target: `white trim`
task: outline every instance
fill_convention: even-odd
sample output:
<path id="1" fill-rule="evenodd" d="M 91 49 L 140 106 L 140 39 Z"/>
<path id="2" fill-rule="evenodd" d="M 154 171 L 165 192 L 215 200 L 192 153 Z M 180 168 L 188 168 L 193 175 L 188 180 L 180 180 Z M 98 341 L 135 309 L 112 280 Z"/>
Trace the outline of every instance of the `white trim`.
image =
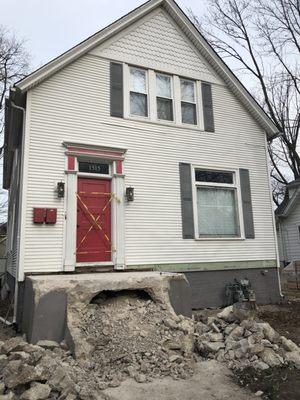
<path id="1" fill-rule="evenodd" d="M 90 262 L 80 263 L 76 262 L 76 267 L 101 267 L 108 266 L 106 267 L 114 266 L 114 264 L 111 260 L 111 262 L 107 261 L 108 262 Z"/>
<path id="2" fill-rule="evenodd" d="M 114 147 L 107 145 L 101 145 L 93 143 L 72 141 L 72 142 L 67 141 L 63 141 L 62 144 L 64 147 L 68 149 L 68 148 L 72 147 L 80 149 L 82 148 L 88 150 L 96 150 L 106 152 L 119 152 L 122 156 L 128 150 L 124 148 Z M 84 156 L 85 154 L 86 153 L 81 154 Z M 72 153 L 71 151 L 70 154 Z"/>
<path id="3" fill-rule="evenodd" d="M 74 271 L 77 266 L 97 266 L 112 265 L 116 269 L 125 269 L 125 242 L 124 187 L 124 174 L 115 174 L 116 168 L 116 161 L 111 158 L 110 175 L 98 174 L 94 174 L 78 172 L 78 158 L 82 157 L 77 154 L 75 162 L 75 170 L 70 171 L 66 170 L 67 180 L 66 218 L 65 231 L 65 236 L 67 239 L 65 243 L 64 271 Z M 111 203 L 111 240 L 112 246 L 111 261 L 78 263 L 76 261 L 77 213 L 77 200 L 76 196 L 78 181 L 80 177 L 84 178 L 101 179 L 111 180 L 111 192 L 116 194 Z M 101 156 L 98 156 L 99 160 L 101 160 Z"/>
<path id="4" fill-rule="evenodd" d="M 215 167 L 191 164 L 192 188 L 193 209 L 194 219 L 194 223 L 195 239 L 193 240 L 200 241 L 216 241 L 245 240 L 243 217 L 241 193 L 239 175 L 239 170 L 234 168 L 217 168 Z M 197 197 L 197 187 L 205 187 L 209 187 L 230 188 L 235 191 L 237 220 L 237 227 L 240 235 L 232 236 L 199 236 L 198 220 Z M 213 171 L 226 172 L 233 172 L 233 179 L 234 179 L 232 184 L 208 182 L 197 182 L 195 179 L 195 169 L 200 169 Z"/>

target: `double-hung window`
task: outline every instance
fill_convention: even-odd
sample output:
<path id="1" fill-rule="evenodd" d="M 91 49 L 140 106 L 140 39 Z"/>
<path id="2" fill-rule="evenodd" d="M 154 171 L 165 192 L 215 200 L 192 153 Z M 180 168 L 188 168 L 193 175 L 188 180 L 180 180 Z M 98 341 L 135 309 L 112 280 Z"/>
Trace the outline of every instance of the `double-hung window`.
<path id="1" fill-rule="evenodd" d="M 182 123 L 187 124 L 197 125 L 197 114 L 196 97 L 195 82 L 190 80 L 184 79 L 180 79 L 181 99 L 181 113 Z"/>
<path id="2" fill-rule="evenodd" d="M 157 119 L 162 120 L 173 121 L 173 109 L 172 88 L 172 77 L 164 74 L 156 73 L 156 91 Z"/>
<path id="3" fill-rule="evenodd" d="M 195 169 L 196 200 L 197 206 L 197 215 L 198 233 L 199 237 L 240 237 L 240 232 L 238 210 L 238 202 L 236 176 L 235 172 L 227 171 L 220 171 L 201 169 Z"/>
<path id="4" fill-rule="evenodd" d="M 145 70 L 133 67 L 130 67 L 130 114 L 136 116 L 148 117 L 148 92 L 147 71 Z"/>

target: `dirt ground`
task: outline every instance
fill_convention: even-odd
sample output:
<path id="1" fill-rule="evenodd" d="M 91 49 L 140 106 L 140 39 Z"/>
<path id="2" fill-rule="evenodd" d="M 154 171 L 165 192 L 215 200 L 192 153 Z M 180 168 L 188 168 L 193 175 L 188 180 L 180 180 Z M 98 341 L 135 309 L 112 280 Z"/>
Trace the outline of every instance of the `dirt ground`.
<path id="1" fill-rule="evenodd" d="M 106 390 L 104 392 L 108 400 L 194 400 L 253 400 L 258 398 L 248 390 L 232 382 L 233 375 L 226 366 L 214 360 L 211 360 L 198 363 L 193 377 L 186 380 L 174 380 L 171 378 L 158 379 L 150 383 L 139 384 L 130 379 L 126 381 L 119 387 Z"/>
<path id="2" fill-rule="evenodd" d="M 266 400 L 300 400 L 300 371 L 296 369 L 292 364 L 284 368 L 271 368 L 265 371 L 256 371 L 252 368 L 247 368 L 246 370 L 236 373 L 233 380 L 241 386 L 249 389 L 253 392 L 262 391 L 263 395 L 262 398 Z M 258 317 L 267 322 L 282 335 L 292 340 L 298 345 L 300 345 L 300 291 L 298 292 L 291 292 L 285 293 L 285 298 L 280 305 L 269 305 L 260 307 L 259 313 Z"/>

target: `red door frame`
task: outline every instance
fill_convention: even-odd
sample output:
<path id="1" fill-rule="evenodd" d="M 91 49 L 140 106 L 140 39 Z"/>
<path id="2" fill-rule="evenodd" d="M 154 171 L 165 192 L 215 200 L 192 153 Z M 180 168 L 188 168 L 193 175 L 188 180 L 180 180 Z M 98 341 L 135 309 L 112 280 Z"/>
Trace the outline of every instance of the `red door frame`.
<path id="1" fill-rule="evenodd" d="M 76 245 L 76 263 L 85 264 L 100 264 L 112 262 L 112 222 L 111 203 L 112 197 L 111 190 L 112 180 L 98 176 L 86 176 L 78 175 L 77 180 L 77 212 Z"/>

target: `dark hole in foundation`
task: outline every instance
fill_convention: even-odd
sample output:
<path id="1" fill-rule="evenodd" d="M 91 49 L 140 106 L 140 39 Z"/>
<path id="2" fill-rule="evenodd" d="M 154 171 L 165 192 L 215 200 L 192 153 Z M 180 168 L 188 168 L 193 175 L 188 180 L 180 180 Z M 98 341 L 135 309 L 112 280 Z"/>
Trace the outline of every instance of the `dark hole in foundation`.
<path id="1" fill-rule="evenodd" d="M 151 300 L 153 300 L 149 294 L 146 290 L 138 289 L 134 289 L 132 290 L 118 290 L 120 291 L 106 290 L 101 292 L 94 296 L 90 302 L 90 304 L 101 304 L 105 302 L 110 300 L 115 299 L 118 297 L 124 297 L 133 298 L 146 301 Z"/>

